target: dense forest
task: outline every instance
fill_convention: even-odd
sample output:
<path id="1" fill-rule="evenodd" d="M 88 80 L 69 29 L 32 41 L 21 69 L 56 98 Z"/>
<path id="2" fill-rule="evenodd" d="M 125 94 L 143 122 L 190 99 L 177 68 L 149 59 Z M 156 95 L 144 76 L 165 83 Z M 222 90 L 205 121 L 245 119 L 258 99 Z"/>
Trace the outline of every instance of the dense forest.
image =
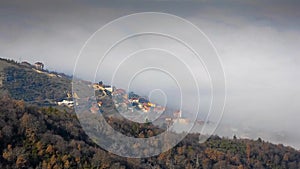
<path id="1" fill-rule="evenodd" d="M 50 168 L 118 168 L 176 168 L 180 169 L 184 168 L 188 169 L 197 168 L 229 168 L 243 169 L 252 168 L 276 168 L 296 169 L 300 167 L 300 152 L 292 148 L 281 145 L 277 145 L 263 141 L 262 139 L 253 140 L 232 138 L 221 138 L 217 136 L 212 136 L 204 143 L 199 144 L 199 134 L 190 134 L 173 148 L 168 151 L 154 157 L 137 159 L 135 158 L 126 158 L 115 155 L 104 150 L 93 142 L 85 133 L 82 128 L 73 109 L 57 106 L 45 106 L 41 107 L 30 103 L 33 101 L 62 99 L 66 97 L 65 91 L 70 90 L 70 79 L 66 78 L 50 77 L 44 74 L 38 73 L 31 69 L 22 67 L 17 63 L 13 61 L 5 61 L 1 60 L 0 71 L 4 76 L 1 88 L 0 107 L 0 168 Z M 106 119 L 113 128 L 131 137 L 149 137 L 159 134 L 163 130 L 150 124 L 146 124 L 140 125 L 111 116 L 107 116 Z M 101 109 L 104 115 L 116 112 L 109 97 L 106 97 L 102 108 Z"/>
<path id="2" fill-rule="evenodd" d="M 299 168 L 300 152 L 288 147 L 281 145 L 275 145 L 259 139 L 255 141 L 251 140 L 231 138 L 231 139 L 214 136 L 204 143 L 200 144 L 198 141 L 199 135 L 195 134 L 190 134 L 175 147 L 170 150 L 155 157 L 139 159 L 125 158 L 114 155 L 100 148 L 90 140 L 81 128 L 79 123 L 73 110 L 68 109 L 64 110 L 59 110 L 51 107 L 43 108 L 28 106 L 23 101 L 13 100 L 7 96 L 0 99 L 0 151 L 1 155 L 0 160 L 0 168 Z M 134 136 L 138 136 L 146 130 L 152 130 L 155 135 L 156 130 L 138 126 L 138 133 L 133 133 L 130 125 L 122 124 L 122 130 L 126 130 Z M 118 119 L 110 119 L 114 124 L 119 123 Z"/>

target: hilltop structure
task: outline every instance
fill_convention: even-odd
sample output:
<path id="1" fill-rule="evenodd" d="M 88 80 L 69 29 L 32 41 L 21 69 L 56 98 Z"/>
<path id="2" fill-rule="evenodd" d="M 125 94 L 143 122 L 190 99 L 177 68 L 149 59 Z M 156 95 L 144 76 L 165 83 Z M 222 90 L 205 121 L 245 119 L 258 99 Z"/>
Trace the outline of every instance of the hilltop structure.
<path id="1" fill-rule="evenodd" d="M 40 62 L 36 62 L 34 65 L 37 70 L 43 70 L 44 68 L 44 64 Z"/>

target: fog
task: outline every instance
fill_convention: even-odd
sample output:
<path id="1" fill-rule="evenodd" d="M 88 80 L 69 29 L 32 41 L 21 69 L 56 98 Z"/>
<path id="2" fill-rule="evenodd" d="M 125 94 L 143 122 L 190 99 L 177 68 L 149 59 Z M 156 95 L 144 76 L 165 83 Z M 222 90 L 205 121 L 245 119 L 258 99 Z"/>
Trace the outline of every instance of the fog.
<path id="1" fill-rule="evenodd" d="M 213 1 L 125 1 L 112 1 L 108 2 L 88 1 L 37 1 L 33 0 L 25 1 L 0 1 L 0 57 L 32 62 L 39 61 L 43 62 L 47 69 L 72 74 L 80 50 L 90 36 L 96 31 L 107 23 L 122 16 L 138 12 L 153 11 L 170 13 L 188 20 L 200 28 L 214 44 L 219 54 L 226 75 L 227 89 L 227 98 L 225 110 L 217 134 L 231 137 L 235 134 L 239 137 L 249 137 L 255 139 L 259 137 L 273 142 L 287 144 L 299 149 L 300 132 L 296 130 L 300 127 L 300 78 L 300 54 L 299 50 L 300 36 L 300 13 L 298 9 L 300 5 L 298 1 L 258 1 L 245 2 L 241 0 Z M 147 75 L 137 76 L 130 89 L 147 96 L 154 89 L 160 89 L 169 94 L 168 102 L 176 108 L 178 96 L 170 94 L 177 90 L 175 81 L 167 78 L 161 73 L 156 76 Z M 208 76 L 202 66 L 192 66 L 192 70 L 196 69 L 202 79 L 196 79 L 201 82 L 200 89 L 202 111 L 207 111 L 211 90 Z M 81 77 L 93 81 L 102 80 L 106 82 L 110 82 L 114 64 L 106 64 L 100 67 L 97 74 L 82 70 Z M 115 84 L 127 89 L 127 83 L 126 70 L 121 67 Z M 115 54 L 111 53 L 107 63 L 117 63 L 123 59 L 122 52 L 126 51 L 126 44 L 123 49 L 117 50 Z M 188 81 L 182 81 L 181 86 L 186 89 L 187 97 L 195 98 L 193 87 Z M 160 47 L 170 47 L 170 51 L 180 48 L 176 45 L 160 39 Z M 170 55 L 156 51 L 155 55 L 163 58 L 159 63 L 168 63 Z M 135 59 L 134 63 L 142 67 L 149 66 L 149 60 Z M 95 67 L 99 63 L 88 60 L 80 65 L 86 65 L 87 70 Z M 177 72 L 172 72 L 179 80 L 186 76 Z M 149 38 L 149 44 L 155 44 L 155 39 Z M 175 60 L 170 65 L 181 67 Z M 145 52 L 139 54 L 145 57 L 150 54 Z M 142 25 L 144 21 L 139 21 L 137 25 Z M 184 55 L 184 50 L 176 52 Z M 125 65 L 133 65 L 129 60 Z M 131 43 L 130 47 L 140 45 Z M 184 29 L 176 26 L 177 30 Z M 112 35 L 108 34 L 104 39 Z"/>

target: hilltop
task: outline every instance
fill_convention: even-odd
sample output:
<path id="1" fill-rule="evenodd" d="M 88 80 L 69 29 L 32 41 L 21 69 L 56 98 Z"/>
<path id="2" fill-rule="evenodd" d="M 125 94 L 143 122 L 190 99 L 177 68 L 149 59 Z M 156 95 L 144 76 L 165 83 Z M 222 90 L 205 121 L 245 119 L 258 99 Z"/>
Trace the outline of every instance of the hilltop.
<path id="1" fill-rule="evenodd" d="M 260 139 L 256 140 L 229 138 L 221 138 L 217 136 L 212 136 L 206 143 L 199 144 L 199 134 L 190 134 L 177 145 L 168 151 L 157 156 L 149 158 L 135 159 L 120 157 L 110 153 L 104 150 L 93 142 L 84 132 L 77 118 L 73 109 L 61 109 L 60 106 L 48 106 L 43 103 L 41 107 L 38 103 L 48 101 L 59 101 L 67 98 L 67 93 L 70 92 L 71 84 L 71 78 L 67 76 L 63 76 L 58 73 L 52 72 L 45 70 L 39 70 L 29 65 L 25 66 L 15 62 L 1 59 L 0 64 L 1 79 L 2 83 L 1 90 L 2 95 L 0 101 L 0 168 L 159 168 L 234 168 L 240 169 L 245 168 L 300 168 L 300 152 L 292 148 L 266 142 Z M 117 118 L 110 117 L 106 119 L 113 128 L 128 136 L 142 138 L 157 135 L 163 131 L 162 129 L 147 123 L 143 124 L 139 124 Z M 110 95 L 101 97 L 101 110 L 103 114 L 117 114 L 118 112 Z"/>
<path id="2" fill-rule="evenodd" d="M 12 60 L 0 59 L 0 94 L 9 94 L 13 98 L 19 100 L 23 100 L 27 102 L 34 103 L 46 103 L 50 104 L 56 101 L 60 101 L 66 98 L 67 93 L 71 92 L 71 77 L 63 74 L 48 71 L 43 69 L 43 67 L 37 67 L 36 65 L 32 65 L 27 62 L 18 63 Z"/>

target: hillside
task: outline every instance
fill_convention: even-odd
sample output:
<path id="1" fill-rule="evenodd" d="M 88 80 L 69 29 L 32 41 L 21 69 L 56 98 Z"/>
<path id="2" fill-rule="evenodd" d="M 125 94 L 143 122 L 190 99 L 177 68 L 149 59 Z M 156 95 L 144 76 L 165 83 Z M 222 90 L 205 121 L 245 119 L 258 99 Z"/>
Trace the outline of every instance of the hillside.
<path id="1" fill-rule="evenodd" d="M 111 168 L 176 168 L 180 169 L 185 168 L 189 169 L 194 168 L 235 168 L 240 169 L 245 168 L 288 168 L 295 169 L 300 168 L 300 152 L 292 148 L 266 142 L 260 139 L 256 140 L 229 138 L 221 138 L 217 136 L 212 136 L 206 143 L 199 144 L 198 140 L 199 134 L 190 134 L 176 146 L 170 150 L 157 156 L 149 158 L 136 159 L 119 157 L 104 150 L 91 141 L 82 129 L 73 109 L 65 109 L 58 106 L 53 107 L 49 106 L 37 106 L 37 104 L 30 104 L 33 102 L 37 103 L 46 100 L 57 100 L 66 98 L 66 91 L 70 90 L 70 81 L 67 77 L 49 76 L 50 72 L 40 73 L 34 70 L 30 67 L 23 67 L 19 64 L 12 61 L 0 60 L 0 70 L 3 74 L 2 94 L 0 98 L 0 168 Z M 136 125 L 129 121 L 120 120 L 119 118 L 110 118 L 106 120 L 114 129 L 133 137 L 148 137 L 159 134 L 162 130 L 150 124 Z M 107 112 L 117 114 L 116 110 L 113 106 L 111 98 L 107 95 L 103 100 L 103 105 L 101 109 L 105 115 Z"/>
<path id="2" fill-rule="evenodd" d="M 7 93 L 13 98 L 19 100 L 23 100 L 27 102 L 48 102 L 50 103 L 55 101 L 59 101 L 67 97 L 67 93 L 71 91 L 71 79 L 54 72 L 50 72 L 46 70 L 41 71 L 29 66 L 20 64 L 13 61 L 5 60 L 0 58 L 0 89 L 1 93 Z"/>
<path id="3" fill-rule="evenodd" d="M 198 144 L 198 135 L 194 134 L 190 134 L 174 148 L 169 151 L 154 157 L 142 159 L 128 159 L 116 156 L 105 151 L 96 145 L 86 136 L 73 112 L 62 111 L 52 108 L 41 108 L 28 106 L 22 101 L 13 100 L 8 97 L 4 97 L 0 99 L 0 151 L 1 155 L 0 160 L 0 168 L 123 168 L 197 168 L 195 167 L 205 168 L 299 168 L 300 152 L 288 147 L 281 145 L 276 145 L 259 140 L 255 141 L 234 139 L 220 138 L 216 136 L 212 137 L 206 142 L 202 144 Z M 130 125 L 122 124 L 122 128 L 114 126 L 117 129 L 121 129 L 126 131 L 137 137 L 146 130 L 145 126 L 139 126 L 137 134 L 133 132 Z M 112 119 L 111 124 L 120 124 L 120 121 Z M 156 134 L 156 130 L 150 129 Z"/>

